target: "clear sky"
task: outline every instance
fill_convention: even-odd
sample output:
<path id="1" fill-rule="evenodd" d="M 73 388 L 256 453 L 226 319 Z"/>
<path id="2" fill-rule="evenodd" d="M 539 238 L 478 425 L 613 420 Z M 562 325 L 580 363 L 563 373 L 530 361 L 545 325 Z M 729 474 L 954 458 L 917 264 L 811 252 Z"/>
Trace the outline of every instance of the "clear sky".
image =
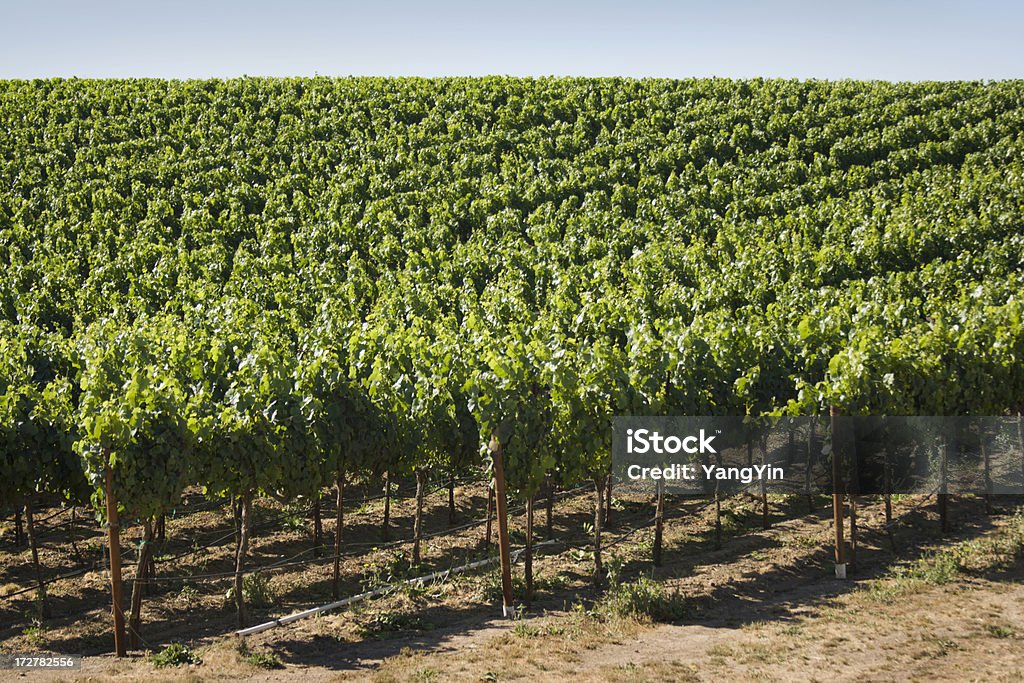
<path id="1" fill-rule="evenodd" d="M 907 80 L 996 79 L 1024 77 L 1024 1 L 869 0 L 841 2 L 793 0 L 670 1 L 666 0 L 520 0 L 516 2 L 427 1 L 227 0 L 0 0 L 0 78 L 145 76 L 177 78 L 271 75 L 568 75 L 781 77 Z"/>

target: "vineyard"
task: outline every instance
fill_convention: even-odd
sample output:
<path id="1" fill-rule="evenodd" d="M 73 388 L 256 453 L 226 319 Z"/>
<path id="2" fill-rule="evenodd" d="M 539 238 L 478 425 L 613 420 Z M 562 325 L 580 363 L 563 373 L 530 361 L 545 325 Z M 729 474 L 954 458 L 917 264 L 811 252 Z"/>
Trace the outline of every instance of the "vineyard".
<path id="1" fill-rule="evenodd" d="M 811 415 L 1020 415 L 1024 410 L 1024 82 L 912 83 L 751 80 L 491 79 L 36 80 L 0 82 L 0 325 L 0 512 L 7 518 L 0 547 L 0 638 L 55 614 L 115 607 L 90 652 L 150 648 L 167 624 L 142 624 L 143 601 L 197 580 L 230 603 L 239 630 L 283 615 L 259 603 L 266 575 L 289 569 L 294 608 L 305 608 L 476 562 L 486 564 L 494 534 L 506 569 L 497 599 L 510 606 L 508 519 L 531 600 L 535 553 L 580 553 L 596 592 L 618 581 L 619 568 L 607 561 L 609 514 L 617 516 L 611 543 L 631 541 L 657 520 L 656 561 L 665 518 L 706 514 L 708 501 L 615 499 L 611 469 L 612 417 L 628 415 L 750 415 L 750 425 Z M 107 567 L 106 588 L 74 602 L 47 593 Z M 830 458 L 827 438 L 800 432 L 789 448 Z M 773 499 L 776 517 L 796 518 L 822 503 Z M 260 544 L 289 526 L 299 534 Z M 885 529 L 895 523 L 887 500 Z"/>

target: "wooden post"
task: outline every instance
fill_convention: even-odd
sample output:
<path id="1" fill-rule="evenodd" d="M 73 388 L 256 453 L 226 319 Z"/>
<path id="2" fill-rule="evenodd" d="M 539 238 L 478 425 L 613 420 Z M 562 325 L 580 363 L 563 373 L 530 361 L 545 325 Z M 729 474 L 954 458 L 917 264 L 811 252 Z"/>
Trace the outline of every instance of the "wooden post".
<path id="1" fill-rule="evenodd" d="M 336 483 L 336 520 L 334 544 L 333 574 L 332 581 L 332 595 L 334 600 L 339 599 L 340 581 L 340 560 L 342 544 L 343 528 L 344 484 L 344 470 L 339 470 Z"/>
<path id="2" fill-rule="evenodd" d="M 720 481 L 716 477 L 715 482 L 714 496 L 715 506 L 715 549 L 720 549 L 722 546 L 722 530 L 721 508 Z M 720 451 L 715 455 L 716 464 L 719 468 L 722 467 L 722 455 Z"/>
<path id="3" fill-rule="evenodd" d="M 502 592 L 503 598 L 503 614 L 507 617 L 514 617 L 515 613 L 513 602 L 511 571 L 511 562 L 508 531 L 507 506 L 503 458 L 503 448 L 497 438 L 492 436 L 489 446 L 492 454 L 496 513 L 498 525 L 499 556 L 501 569 Z"/>
<path id="4" fill-rule="evenodd" d="M 885 445 L 885 458 L 883 467 L 884 487 L 885 519 L 885 529 L 892 551 L 895 552 L 896 548 L 892 526 L 892 467 L 893 451 L 888 424 L 887 423 L 884 431 Z"/>
<path id="5" fill-rule="evenodd" d="M 391 492 L 389 472 L 383 473 L 384 487 L 384 505 L 382 527 L 382 539 L 386 541 L 389 540 L 390 530 L 389 531 L 390 519 L 390 508 Z"/>
<path id="6" fill-rule="evenodd" d="M 603 524 L 603 502 L 605 478 L 602 476 L 597 476 L 594 480 L 596 497 L 595 506 L 594 531 L 594 564 L 593 585 L 596 590 L 600 590 L 603 583 L 604 578 L 602 554 L 602 541 L 601 536 Z"/>
<path id="7" fill-rule="evenodd" d="M 764 530 L 770 529 L 770 519 L 766 480 L 762 476 L 760 479 L 760 492 L 762 507 L 762 525 Z M 761 434 L 759 441 L 759 446 L 762 467 L 767 464 L 767 433 L 766 431 Z"/>
<path id="8" fill-rule="evenodd" d="M 247 498 L 249 509 L 248 511 L 243 510 L 242 522 L 244 526 L 244 529 L 249 539 L 253 537 L 252 528 L 253 518 L 251 512 L 251 508 L 252 492 L 250 491 Z M 245 500 L 243 500 L 243 509 L 244 507 Z"/>
<path id="9" fill-rule="evenodd" d="M 492 541 L 492 533 L 494 501 L 495 498 L 493 480 L 488 483 L 487 493 L 486 514 L 485 537 L 485 548 L 489 548 Z"/>
<path id="10" fill-rule="evenodd" d="M 979 437 L 980 447 L 984 465 L 985 498 L 986 514 L 993 515 L 992 496 L 992 484 L 990 455 L 987 442 L 987 434 L 983 427 L 979 431 Z"/>
<path id="11" fill-rule="evenodd" d="M 653 564 L 656 566 L 662 566 L 662 560 L 663 530 L 664 506 L 664 484 L 663 480 L 659 479 L 656 484 L 657 490 L 655 520 L 655 527 L 653 551 Z"/>
<path id="12" fill-rule="evenodd" d="M 859 491 L 859 455 L 857 449 L 856 422 L 851 419 L 849 423 L 848 443 L 851 457 L 850 470 L 851 478 L 846 488 L 849 496 L 850 540 L 850 549 L 848 563 L 851 569 L 855 570 L 857 562 L 858 539 L 857 495 Z"/>
<path id="13" fill-rule="evenodd" d="M 232 495 L 231 500 L 232 516 L 234 527 L 234 541 L 237 549 L 241 542 L 241 513 L 240 498 Z"/>
<path id="14" fill-rule="evenodd" d="M 849 494 L 849 501 L 850 537 L 850 550 L 848 563 L 851 569 L 855 571 L 857 562 L 858 538 L 857 507 L 857 497 L 853 494 Z"/>
<path id="15" fill-rule="evenodd" d="M 831 406 L 830 413 L 832 444 L 831 454 L 832 460 L 833 506 L 835 554 L 836 572 L 837 578 L 845 578 L 846 562 L 845 556 L 843 494 L 841 460 L 841 452 L 843 448 L 843 440 L 837 431 L 839 412 L 837 408 Z"/>
<path id="16" fill-rule="evenodd" d="M 244 584 L 243 575 L 249 537 L 249 520 L 251 505 L 250 501 L 251 493 L 247 491 L 241 495 L 241 508 L 239 524 L 239 541 L 237 549 L 234 582 L 235 596 L 237 611 L 237 620 L 240 628 L 247 626 L 247 614 L 243 588 Z"/>
<path id="17" fill-rule="evenodd" d="M 25 541 L 25 534 L 21 507 L 16 505 L 15 514 L 15 538 L 14 542 L 16 547 L 20 547 L 24 545 Z"/>
<path id="18" fill-rule="evenodd" d="M 117 503 L 113 495 L 113 472 L 109 465 L 109 451 L 104 452 L 108 462 L 105 471 L 105 489 L 111 588 L 115 647 L 116 657 L 125 657 L 127 653 L 125 634 L 125 620 L 122 608 L 122 580 Z"/>
<path id="19" fill-rule="evenodd" d="M 448 482 L 448 507 L 449 511 L 448 522 L 448 526 L 451 527 L 455 525 L 456 517 L 455 492 L 455 481 L 454 477 L 451 477 Z"/>
<path id="20" fill-rule="evenodd" d="M 532 494 L 526 501 L 526 538 L 524 556 L 524 570 L 526 589 L 526 601 L 528 604 L 532 602 L 534 595 L 533 553 L 534 502 L 535 498 Z"/>
<path id="21" fill-rule="evenodd" d="M 894 455 L 888 426 L 884 429 L 885 447 L 885 459 L 883 464 L 885 516 L 885 522 L 888 529 L 892 521 L 892 460 Z"/>
<path id="22" fill-rule="evenodd" d="M 315 494 L 313 506 L 314 522 L 314 553 L 315 557 L 322 557 L 324 548 L 323 545 L 323 529 L 321 509 L 321 501 L 320 490 L 318 489 Z"/>
<path id="23" fill-rule="evenodd" d="M 48 618 L 49 612 L 46 590 L 38 554 L 38 545 L 34 527 L 34 522 L 31 501 L 31 497 L 26 497 L 24 506 L 26 527 L 28 533 L 28 537 L 37 585 L 37 597 L 39 614 L 40 618 Z"/>
<path id="24" fill-rule="evenodd" d="M 545 475 L 546 483 L 546 537 L 549 541 L 554 538 L 553 531 L 553 509 L 555 489 L 551 477 L 550 473 Z"/>
<path id="25" fill-rule="evenodd" d="M 814 513 L 814 497 L 811 484 L 813 467 L 816 461 L 814 454 L 814 444 L 816 436 L 817 415 L 811 417 L 808 437 L 807 442 L 807 455 L 805 465 L 805 491 L 809 513 Z"/>
<path id="26" fill-rule="evenodd" d="M 143 595 L 146 596 L 151 595 L 155 590 L 155 586 L 152 580 L 156 575 L 155 552 L 151 549 L 148 555 L 146 575 L 147 580 L 143 587 L 144 589 Z"/>
<path id="27" fill-rule="evenodd" d="M 787 460 L 787 465 L 792 466 L 795 456 L 796 449 L 795 440 L 795 428 L 792 422 L 793 418 L 789 418 L 788 435 Z"/>
<path id="28" fill-rule="evenodd" d="M 414 535 L 412 555 L 412 563 L 417 566 L 421 561 L 421 545 L 422 533 L 423 513 L 426 479 L 426 474 L 422 468 L 417 468 L 415 475 L 416 481 L 416 506 L 414 520 Z"/>
<path id="29" fill-rule="evenodd" d="M 715 489 L 715 534 L 715 549 L 720 549 L 722 546 L 722 532 L 721 509 L 721 499 L 719 493 L 719 484 L 716 480 Z"/>
<path id="30" fill-rule="evenodd" d="M 1019 408 L 1017 412 L 1017 424 L 1018 446 L 1021 453 L 1021 463 L 1022 477 L 1024 477 L 1024 410 Z"/>
<path id="31" fill-rule="evenodd" d="M 938 496 L 938 510 L 940 518 L 940 527 L 942 532 L 949 532 L 948 505 L 948 453 L 949 445 L 948 436 L 942 439 L 940 455 L 940 486 Z"/>
<path id="32" fill-rule="evenodd" d="M 70 511 L 67 529 L 68 542 L 71 547 L 77 564 L 82 564 L 82 557 L 76 541 L 75 533 L 76 519 L 76 509 L 74 505 L 72 505 Z"/>
<path id="33" fill-rule="evenodd" d="M 612 527 L 612 504 L 613 482 L 613 476 L 610 471 L 607 476 L 606 495 L 606 510 L 604 520 L 604 525 L 607 529 Z"/>
<path id="34" fill-rule="evenodd" d="M 148 518 L 144 523 L 142 540 L 140 544 L 140 548 L 134 583 L 132 588 L 130 614 L 128 622 L 129 643 L 130 649 L 139 649 L 141 642 L 141 611 L 142 597 L 149 578 L 150 558 L 152 554 L 153 528 L 152 522 Z"/>

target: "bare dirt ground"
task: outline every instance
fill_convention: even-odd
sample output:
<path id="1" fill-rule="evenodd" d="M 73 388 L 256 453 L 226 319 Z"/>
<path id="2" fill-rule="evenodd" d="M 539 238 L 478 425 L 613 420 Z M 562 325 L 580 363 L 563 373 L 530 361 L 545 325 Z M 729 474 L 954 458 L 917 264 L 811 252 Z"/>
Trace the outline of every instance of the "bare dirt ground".
<path id="1" fill-rule="evenodd" d="M 403 588 L 383 598 L 279 627 L 240 641 L 231 635 L 235 615 L 223 598 L 231 579 L 202 577 L 231 570 L 232 541 L 176 559 L 170 558 L 232 531 L 229 513 L 196 497 L 168 523 L 168 543 L 157 555 L 160 576 L 196 578 L 166 581 L 143 604 L 143 637 L 152 652 L 173 641 L 188 643 L 203 660 L 197 665 L 158 669 L 144 651 L 120 662 L 110 656 L 109 593 L 104 572 L 94 571 L 50 586 L 52 618 L 34 623 L 32 593 L 0 601 L 0 651 L 88 654 L 82 670 L 71 674 L 33 673 L 29 677 L 50 680 L 382 680 L 708 680 L 1024 680 L 1024 559 L 1024 523 L 1007 501 L 990 517 L 977 499 L 954 500 L 952 531 L 941 534 L 932 501 L 906 497 L 893 505 L 902 521 L 890 539 L 883 531 L 882 504 L 869 498 L 860 501 L 857 567 L 844 582 L 833 576 L 831 514 L 821 498 L 810 515 L 804 499 L 773 499 L 771 528 L 763 531 L 757 500 L 733 498 L 723 505 L 723 539 L 716 543 L 713 510 L 692 499 L 671 501 L 663 567 L 650 566 L 651 529 L 625 535 L 650 518 L 650 500 L 618 499 L 606 541 L 622 539 L 606 550 L 605 561 L 628 587 L 643 576 L 655 579 L 654 605 L 666 605 L 665 624 L 615 608 L 590 587 L 591 560 L 583 526 L 592 519 L 592 497 L 582 492 L 556 502 L 554 536 L 570 542 L 546 548 L 535 564 L 539 593 L 519 620 L 501 619 L 498 574 L 489 568 L 424 586 Z M 362 553 L 344 561 L 342 596 L 485 556 L 482 525 L 428 540 L 422 567 L 408 567 L 408 546 L 384 548 L 379 529 L 380 500 L 361 504 L 354 500 L 373 491 L 352 491 L 352 509 L 346 509 L 346 542 Z M 253 610 L 253 623 L 330 601 L 329 561 L 267 571 L 270 605 Z M 255 534 L 252 567 L 312 558 L 308 518 L 296 514 L 282 521 L 280 507 L 262 500 L 258 517 L 269 525 Z M 0 594 L 31 585 L 30 555 L 12 548 L 7 532 L 0 540 Z M 60 515 L 41 525 L 47 576 L 75 568 Z M 485 489 L 478 483 L 458 490 L 460 524 L 483 516 Z M 431 532 L 447 528 L 446 491 L 429 498 L 425 527 Z M 411 536 L 412 500 L 394 501 L 392 539 Z M 88 561 L 98 559 L 100 530 L 83 523 L 76 530 L 76 543 Z M 513 517 L 514 546 L 522 542 L 522 514 Z M 325 529 L 333 530 L 333 511 L 324 507 Z M 538 538 L 544 539 L 543 515 L 538 513 Z"/>

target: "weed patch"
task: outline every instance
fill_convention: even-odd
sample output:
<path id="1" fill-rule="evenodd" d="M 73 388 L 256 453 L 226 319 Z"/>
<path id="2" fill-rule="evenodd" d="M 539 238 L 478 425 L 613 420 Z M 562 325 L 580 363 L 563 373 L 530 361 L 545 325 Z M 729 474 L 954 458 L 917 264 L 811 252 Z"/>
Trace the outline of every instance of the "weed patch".
<path id="1" fill-rule="evenodd" d="M 1011 566 L 1019 560 L 1024 543 L 1024 512 L 1018 511 L 1006 527 L 993 536 L 963 541 L 945 549 L 924 556 L 910 564 L 895 567 L 885 577 L 869 582 L 865 590 L 868 597 L 878 601 L 888 601 L 895 597 L 919 591 L 928 587 L 948 584 L 970 574 L 978 574 Z"/>
<path id="2" fill-rule="evenodd" d="M 670 622 L 679 620 L 686 616 L 687 610 L 684 599 L 675 591 L 670 592 L 660 583 L 646 577 L 641 577 L 631 582 L 614 584 L 594 609 L 598 614 L 606 617 L 631 619 L 639 621 Z"/>
<path id="3" fill-rule="evenodd" d="M 158 653 L 152 655 L 151 660 L 156 667 L 161 668 L 196 664 L 200 664 L 202 660 L 191 648 L 181 643 L 171 643 Z"/>
<path id="4" fill-rule="evenodd" d="M 256 652 L 252 652 L 243 640 L 238 647 L 238 652 L 243 661 L 255 667 L 268 670 L 285 668 L 284 664 L 278 656 L 272 653 Z"/>

